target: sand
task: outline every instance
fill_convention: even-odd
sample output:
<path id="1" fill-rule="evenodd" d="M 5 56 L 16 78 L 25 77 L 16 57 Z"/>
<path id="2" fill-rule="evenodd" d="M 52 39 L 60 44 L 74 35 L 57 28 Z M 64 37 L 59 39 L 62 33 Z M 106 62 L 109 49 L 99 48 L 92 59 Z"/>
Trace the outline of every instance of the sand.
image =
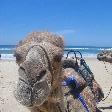
<path id="1" fill-rule="evenodd" d="M 4 60 L 0 60 L 0 112 L 31 112 L 28 109 L 18 103 L 14 97 L 13 92 L 13 91 L 18 79 L 18 67 L 15 61 Z M 106 96 L 109 90 L 112 85 L 112 65 L 108 63 L 106 63 L 106 65 L 108 69 L 108 74 L 106 70 L 105 71 L 105 66 L 103 62 L 101 62 L 94 58 L 87 58 L 86 60 L 91 69 L 94 74 L 95 78 L 100 85 L 103 89 L 105 96 Z M 99 109 L 100 107 L 101 112 L 112 112 L 112 91 L 108 98 L 104 101 L 101 101 L 98 105 Z"/>

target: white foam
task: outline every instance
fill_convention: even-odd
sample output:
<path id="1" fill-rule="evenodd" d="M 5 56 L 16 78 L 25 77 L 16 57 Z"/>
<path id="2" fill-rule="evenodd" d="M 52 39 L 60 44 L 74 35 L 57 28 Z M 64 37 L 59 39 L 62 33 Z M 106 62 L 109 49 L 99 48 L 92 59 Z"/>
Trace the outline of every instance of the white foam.
<path id="1" fill-rule="evenodd" d="M 112 50 L 112 48 L 101 48 L 97 49 L 102 51 L 103 50 Z"/>
<path id="2" fill-rule="evenodd" d="M 7 50 L 14 50 L 14 48 L 0 48 L 0 50 L 4 50 L 2 51 Z"/>
<path id="3" fill-rule="evenodd" d="M 1 54 L 1 59 L 3 60 L 7 59 L 8 60 L 15 60 L 15 56 L 14 58 L 13 54 Z"/>
<path id="4" fill-rule="evenodd" d="M 82 56 L 85 57 L 97 57 L 97 54 L 93 54 L 89 53 L 91 54 L 87 53 L 82 53 Z M 68 58 L 69 57 L 74 57 L 74 54 L 69 54 Z M 64 56 L 65 57 L 68 55 L 65 53 Z M 77 53 L 77 57 L 80 57 L 79 53 L 78 55 Z"/>
<path id="5" fill-rule="evenodd" d="M 65 50 L 71 50 L 69 49 L 74 50 L 72 49 L 76 50 L 74 49 L 81 50 L 87 50 L 92 48 L 65 48 Z"/>
<path id="6" fill-rule="evenodd" d="M 97 54 L 82 54 L 84 58 L 85 57 L 97 57 Z"/>

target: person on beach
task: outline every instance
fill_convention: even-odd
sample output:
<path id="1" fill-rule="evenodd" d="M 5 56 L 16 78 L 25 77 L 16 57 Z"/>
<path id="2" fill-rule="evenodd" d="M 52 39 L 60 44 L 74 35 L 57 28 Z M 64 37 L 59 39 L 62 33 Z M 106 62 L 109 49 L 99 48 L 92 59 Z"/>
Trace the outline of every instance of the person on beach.
<path id="1" fill-rule="evenodd" d="M 1 53 L 0 55 L 0 60 L 1 58 Z"/>

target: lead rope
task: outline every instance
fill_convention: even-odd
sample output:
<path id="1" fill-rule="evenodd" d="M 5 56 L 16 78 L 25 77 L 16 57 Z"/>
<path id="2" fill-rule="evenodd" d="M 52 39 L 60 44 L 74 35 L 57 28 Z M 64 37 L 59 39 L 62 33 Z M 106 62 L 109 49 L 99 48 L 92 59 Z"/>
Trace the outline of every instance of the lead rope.
<path id="1" fill-rule="evenodd" d="M 76 92 L 77 90 L 73 87 L 75 83 L 77 88 L 79 85 L 77 81 L 74 79 L 76 78 L 71 75 L 73 77 L 69 77 L 65 80 L 64 80 L 66 84 L 64 85 L 67 86 L 68 86 L 72 89 L 67 93 L 71 93 L 73 96 L 75 100 L 75 97 L 77 97 L 82 104 L 86 111 L 86 112 L 90 112 L 88 108 L 88 106 L 85 100 L 82 95 L 78 92 Z M 69 111 L 68 110 L 68 112 L 69 112 Z"/>
<path id="2" fill-rule="evenodd" d="M 112 86 L 111 86 L 108 93 L 106 97 L 101 100 L 104 101 L 109 97 L 109 96 L 112 90 Z M 104 61 L 103 60 L 104 63 L 106 72 L 109 74 L 109 72 L 106 65 Z"/>

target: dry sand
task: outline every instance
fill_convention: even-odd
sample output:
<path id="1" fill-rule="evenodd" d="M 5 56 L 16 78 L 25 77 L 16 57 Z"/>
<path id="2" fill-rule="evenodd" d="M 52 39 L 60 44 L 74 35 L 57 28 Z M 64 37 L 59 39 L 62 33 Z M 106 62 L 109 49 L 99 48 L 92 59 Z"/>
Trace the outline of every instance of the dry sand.
<path id="1" fill-rule="evenodd" d="M 18 75 L 18 67 L 15 62 L 16 61 L 6 61 L 0 60 L 0 112 L 28 112 L 30 111 L 23 106 L 18 103 L 15 99 L 13 95 L 13 91 L 16 83 L 17 83 Z M 106 96 L 109 90 L 112 85 L 112 65 L 108 63 L 106 63 L 106 65 L 109 71 L 109 73 L 106 72 L 104 63 L 97 60 L 98 59 L 93 58 L 90 58 L 86 59 L 86 60 L 88 64 L 92 70 L 94 74 L 95 78 L 101 86 L 103 89 L 105 96 Z M 99 109 L 100 107 L 101 112 L 112 112 L 112 91 L 110 95 L 104 102 L 101 101 L 98 105 Z"/>

